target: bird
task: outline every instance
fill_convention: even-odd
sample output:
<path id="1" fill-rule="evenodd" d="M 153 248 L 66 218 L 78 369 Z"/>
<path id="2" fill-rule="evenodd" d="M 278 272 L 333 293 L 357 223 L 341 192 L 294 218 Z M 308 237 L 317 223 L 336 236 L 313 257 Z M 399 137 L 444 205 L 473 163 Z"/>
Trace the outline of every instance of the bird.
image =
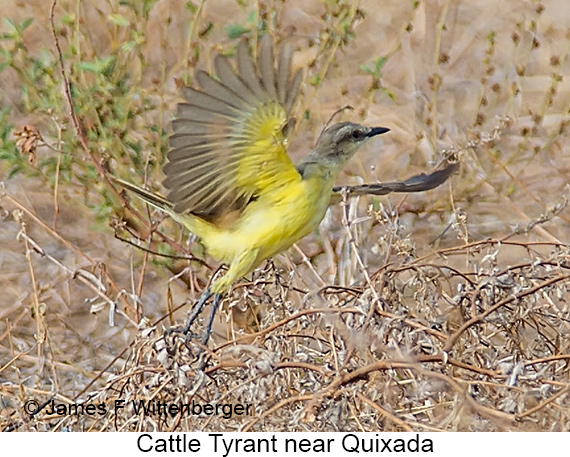
<path id="1" fill-rule="evenodd" d="M 186 335 L 211 296 L 214 302 L 200 343 L 206 346 L 210 336 L 213 320 L 221 299 L 238 279 L 250 273 L 266 259 L 284 251 L 317 228 L 332 201 L 334 192 L 358 195 L 366 193 L 380 195 L 392 192 L 413 192 L 431 189 L 445 181 L 456 167 L 451 166 L 430 175 L 422 174 L 405 181 L 340 188 L 333 188 L 337 177 L 350 158 L 370 139 L 389 132 L 390 128 L 366 126 L 351 122 L 339 122 L 323 130 L 314 148 L 295 165 L 287 152 L 289 138 L 295 127 L 295 119 L 291 114 L 302 84 L 302 70 L 292 71 L 292 47 L 286 43 L 281 46 L 278 56 L 274 56 L 274 41 L 268 33 L 258 43 L 257 58 L 253 58 L 248 39 L 239 40 L 235 54 L 235 66 L 226 55 L 219 54 L 214 57 L 215 76 L 199 69 L 194 76 L 195 87 L 185 85 L 181 92 L 185 101 L 178 104 L 169 139 L 170 147 L 163 170 L 165 177 L 163 185 L 168 191 L 166 198 L 125 180 L 114 178 L 115 182 L 151 205 L 165 212 L 199 238 L 212 257 L 229 266 L 224 275 L 211 282 L 192 309 L 182 330 Z"/>

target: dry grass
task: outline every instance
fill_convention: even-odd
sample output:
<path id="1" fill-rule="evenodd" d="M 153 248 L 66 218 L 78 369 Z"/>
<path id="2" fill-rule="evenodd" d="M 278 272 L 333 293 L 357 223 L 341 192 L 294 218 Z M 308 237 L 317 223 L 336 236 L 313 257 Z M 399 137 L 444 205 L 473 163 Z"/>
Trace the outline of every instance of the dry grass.
<path id="1" fill-rule="evenodd" d="M 410 2 L 368 0 L 359 3 L 300 1 L 256 3 L 212 0 L 190 12 L 181 1 L 157 1 L 141 17 L 111 1 L 100 9 L 71 2 L 56 7 L 55 22 L 72 91 L 79 128 L 70 122 L 45 2 L 0 1 L 17 23 L 32 16 L 36 19 L 23 33 L 23 46 L 12 50 L 15 40 L 1 42 L 16 60 L 5 68 L 0 64 L 4 131 L 33 126 L 19 144 L 3 136 L 1 174 L 21 168 L 15 178 L 3 179 L 0 276 L 4 289 L 0 302 L 0 422 L 4 430 L 284 430 L 288 431 L 495 430 L 570 431 L 569 328 L 570 273 L 568 227 L 570 72 L 570 8 L 565 0 L 495 2 L 490 0 Z M 267 27 L 274 36 L 289 39 L 298 49 L 295 64 L 306 68 L 306 83 L 298 108 L 300 125 L 292 147 L 296 158 L 312 145 L 329 116 L 346 103 L 355 108 L 340 117 L 393 130 L 354 158 L 341 178 L 343 184 L 401 179 L 433 167 L 447 150 L 459 154 L 462 171 L 441 188 L 417 195 L 365 198 L 332 208 L 316 233 L 235 285 L 217 319 L 204 373 L 196 369 L 195 348 L 174 337 L 165 343 L 162 329 L 183 320 L 191 303 L 200 294 L 216 267 L 176 224 L 113 192 L 103 177 L 108 171 L 159 188 L 168 122 L 178 99 L 176 81 L 190 79 L 195 67 L 207 68 L 215 50 L 230 51 L 237 41 L 227 38 L 226 24 Z M 27 414 L 23 405 L 30 399 L 68 404 L 142 400 L 189 403 L 253 404 L 254 416 L 139 415 L 130 407 L 104 416 Z M 119 65 L 112 76 L 80 73 L 81 62 L 116 55 Z M 15 69 L 30 68 L 48 47 L 52 71 L 33 81 Z M 131 85 L 124 93 L 98 91 L 106 83 L 119 85 L 128 71 Z M 120 47 L 137 33 L 145 38 L 131 54 Z M 186 259 L 164 258 L 136 248 L 133 244 Z M 128 19 L 130 26 L 119 26 L 120 16 Z M 119 117 L 130 108 L 133 116 Z"/>

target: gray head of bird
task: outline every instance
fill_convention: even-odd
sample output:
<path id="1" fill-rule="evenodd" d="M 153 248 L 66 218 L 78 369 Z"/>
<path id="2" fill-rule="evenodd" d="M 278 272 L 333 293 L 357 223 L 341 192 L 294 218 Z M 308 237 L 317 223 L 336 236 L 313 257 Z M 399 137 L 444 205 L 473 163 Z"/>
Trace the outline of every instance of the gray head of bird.
<path id="1" fill-rule="evenodd" d="M 325 130 L 321 135 L 314 150 L 307 156 L 303 162 L 307 165 L 312 163 L 339 171 L 366 141 L 370 138 L 388 132 L 389 128 L 379 127 L 369 127 L 354 123 L 348 122 L 341 122 L 333 125 Z"/>

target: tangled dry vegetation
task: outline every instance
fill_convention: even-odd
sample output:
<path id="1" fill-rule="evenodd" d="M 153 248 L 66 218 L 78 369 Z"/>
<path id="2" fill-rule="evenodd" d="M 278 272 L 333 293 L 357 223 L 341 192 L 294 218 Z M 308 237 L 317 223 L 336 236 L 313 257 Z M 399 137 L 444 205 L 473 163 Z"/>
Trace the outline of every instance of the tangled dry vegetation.
<path id="1" fill-rule="evenodd" d="M 16 38 L 2 41 L 13 57 L 1 73 L 5 99 L 1 173 L 17 174 L 2 189 L 1 277 L 4 288 L 0 311 L 0 376 L 1 422 L 3 430 L 414 431 L 570 431 L 569 326 L 570 251 L 568 228 L 570 73 L 570 8 L 565 0 L 536 2 L 461 1 L 399 2 L 341 2 L 238 2 L 217 0 L 186 9 L 183 2 L 141 2 L 147 10 L 57 6 L 53 19 L 62 55 L 40 53 L 51 31 L 45 2 L 18 4 L 13 14 L 37 19 Z M 238 283 L 225 299 L 200 371 L 196 343 L 186 344 L 178 335 L 163 338 L 163 329 L 181 320 L 216 270 L 197 243 L 172 222 L 112 189 L 105 177 L 110 172 L 158 188 L 169 118 L 177 99 L 176 78 L 208 65 L 212 51 L 233 49 L 232 34 L 253 34 L 263 27 L 279 38 L 290 36 L 298 50 L 296 64 L 308 70 L 298 115 L 304 119 L 291 147 L 298 156 L 311 143 L 329 116 L 346 103 L 355 109 L 342 115 L 347 119 L 392 128 L 381 144 L 372 145 L 351 163 L 341 182 L 354 183 L 402 179 L 434 166 L 446 154 L 458 155 L 462 170 L 445 185 L 427 194 L 354 199 L 332 208 L 316 233 Z M 233 417 L 145 414 L 132 408 L 140 400 L 173 404 L 252 404 L 254 414 Z M 61 404 L 108 404 L 106 415 L 48 414 L 46 407 L 28 415 L 23 404 L 32 398 L 45 407 L 51 399 Z M 42 65 L 67 68 L 72 90 L 63 92 L 61 73 L 45 71 L 37 80 L 25 71 Z M 75 121 L 70 120 L 67 102 L 86 93 L 89 103 L 75 102 Z M 111 408 L 116 400 L 126 401 L 124 410 Z M 136 80 L 130 87 L 122 63 Z M 101 63 L 107 55 L 116 57 L 110 67 Z M 15 81 L 26 86 L 24 96 Z"/>

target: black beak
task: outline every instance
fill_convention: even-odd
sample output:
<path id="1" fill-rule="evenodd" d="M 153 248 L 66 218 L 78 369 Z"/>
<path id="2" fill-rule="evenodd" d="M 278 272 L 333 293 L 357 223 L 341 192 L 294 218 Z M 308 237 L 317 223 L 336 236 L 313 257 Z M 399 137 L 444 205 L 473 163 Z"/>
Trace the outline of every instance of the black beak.
<path id="1" fill-rule="evenodd" d="M 369 137 L 371 137 L 389 132 L 390 130 L 389 128 L 379 127 L 373 127 L 375 128 L 371 128 L 371 129 L 366 136 Z"/>

